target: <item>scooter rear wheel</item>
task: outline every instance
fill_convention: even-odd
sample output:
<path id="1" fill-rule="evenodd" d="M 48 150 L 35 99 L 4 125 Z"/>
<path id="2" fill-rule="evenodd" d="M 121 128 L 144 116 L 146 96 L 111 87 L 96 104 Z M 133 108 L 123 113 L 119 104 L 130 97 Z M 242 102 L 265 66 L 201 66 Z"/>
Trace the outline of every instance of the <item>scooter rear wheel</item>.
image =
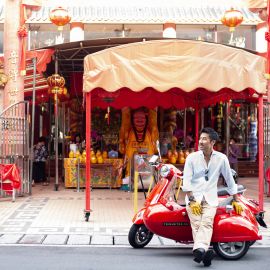
<path id="1" fill-rule="evenodd" d="M 218 255 L 223 258 L 227 260 L 237 260 L 243 257 L 247 252 L 249 250 L 250 244 L 249 242 L 220 242 L 216 243 L 213 243 L 213 248 Z"/>
<path id="2" fill-rule="evenodd" d="M 128 237 L 129 242 L 132 247 L 137 248 L 142 248 L 146 246 L 151 240 L 153 236 L 153 233 L 148 230 L 144 224 L 133 224 L 130 229 Z"/>

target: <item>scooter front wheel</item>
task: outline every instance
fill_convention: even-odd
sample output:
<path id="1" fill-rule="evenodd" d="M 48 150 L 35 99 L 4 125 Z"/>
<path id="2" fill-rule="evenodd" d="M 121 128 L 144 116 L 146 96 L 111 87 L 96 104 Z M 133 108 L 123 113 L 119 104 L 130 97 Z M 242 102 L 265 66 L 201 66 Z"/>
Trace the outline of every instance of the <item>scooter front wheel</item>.
<path id="1" fill-rule="evenodd" d="M 247 252 L 250 246 L 250 243 L 248 242 L 220 242 L 216 243 L 213 243 L 213 247 L 216 253 L 221 257 L 227 260 L 237 260 L 243 257 Z"/>
<path id="2" fill-rule="evenodd" d="M 153 233 L 148 230 L 144 224 L 133 224 L 130 229 L 128 237 L 129 242 L 132 247 L 137 248 L 142 248 L 146 246 L 151 240 L 153 236 Z"/>

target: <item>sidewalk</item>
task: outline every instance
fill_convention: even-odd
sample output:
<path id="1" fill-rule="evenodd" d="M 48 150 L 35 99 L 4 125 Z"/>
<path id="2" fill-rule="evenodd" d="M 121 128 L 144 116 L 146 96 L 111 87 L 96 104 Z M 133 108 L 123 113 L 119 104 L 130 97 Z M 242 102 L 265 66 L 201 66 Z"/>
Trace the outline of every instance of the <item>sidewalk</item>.
<path id="1" fill-rule="evenodd" d="M 85 192 L 78 192 L 73 189 L 65 189 L 61 186 L 59 191 L 54 191 L 53 183 L 48 186 L 36 185 L 33 189 L 33 195 L 25 197 L 17 197 L 14 203 L 11 202 L 11 198 L 0 198 L 0 245 L 13 244 L 64 245 L 125 245 L 129 246 L 127 236 L 132 223 L 132 218 L 134 214 L 133 207 L 133 193 L 123 191 L 114 189 L 94 189 L 91 193 L 91 208 L 93 211 L 90 216 L 89 222 L 85 222 L 84 217 Z M 257 199 L 256 183 L 257 179 L 250 179 L 240 178 L 240 183 L 246 185 L 248 188 L 246 196 Z M 155 236 L 148 246 L 184 246 L 171 240 Z M 265 246 L 270 247 L 270 228 L 266 229 L 262 229 L 263 240 L 258 242 L 253 246 Z M 270 198 L 265 197 L 265 221 L 270 226 Z M 139 208 L 143 205 L 144 200 L 143 192 L 139 192 Z"/>

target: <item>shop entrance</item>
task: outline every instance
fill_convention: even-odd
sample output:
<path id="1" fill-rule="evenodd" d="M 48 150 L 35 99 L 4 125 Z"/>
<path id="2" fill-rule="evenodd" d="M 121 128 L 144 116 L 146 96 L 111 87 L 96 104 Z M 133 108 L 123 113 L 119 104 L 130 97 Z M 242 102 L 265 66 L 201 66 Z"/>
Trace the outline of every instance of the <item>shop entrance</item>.
<path id="1" fill-rule="evenodd" d="M 65 175 L 69 175 L 76 179 L 78 170 L 82 176 L 87 172 L 83 163 L 80 168 L 70 160 L 75 157 L 69 158 L 70 146 L 74 140 L 74 135 L 79 132 L 85 140 L 93 137 L 94 144 L 98 145 L 100 134 L 88 133 L 82 123 L 90 124 L 84 111 L 88 108 L 84 101 L 82 87 L 91 92 L 90 115 L 92 112 L 92 121 L 98 125 L 104 123 L 103 129 L 107 129 L 112 134 L 103 133 L 106 147 L 100 149 L 99 156 L 96 156 L 98 148 L 93 145 L 95 156 L 91 154 L 91 145 L 89 155 L 89 160 L 93 169 L 91 173 L 98 176 L 98 170 L 104 173 L 111 174 L 109 167 L 121 167 L 124 160 L 119 150 L 117 158 L 123 160 L 115 166 L 110 164 L 104 171 L 105 165 L 98 164 L 98 159 L 104 161 L 109 151 L 108 146 L 115 146 L 115 141 L 119 140 L 119 133 L 113 131 L 112 124 L 114 114 L 118 115 L 122 122 L 122 109 L 128 107 L 134 110 L 143 107 L 150 109 L 157 109 L 158 128 L 161 134 L 168 132 L 161 121 L 162 109 L 165 114 L 171 109 L 175 109 L 177 117 L 182 117 L 186 113 L 186 123 L 182 122 L 179 127 L 183 130 L 185 141 L 190 132 L 192 140 L 197 141 L 199 128 L 210 124 L 203 121 L 210 110 L 215 111 L 215 124 L 211 115 L 207 120 L 222 132 L 226 129 L 227 113 L 225 103 L 231 100 L 247 100 L 259 89 L 265 89 L 264 82 L 261 78 L 260 73 L 264 65 L 262 59 L 250 53 L 248 57 L 254 58 L 257 75 L 252 77 L 254 81 L 240 79 L 248 76 L 245 72 L 239 77 L 232 79 L 235 74 L 239 74 L 239 60 L 238 53 L 242 55 L 243 51 L 217 44 L 206 44 L 202 42 L 175 40 L 156 40 L 148 42 L 141 39 L 112 39 L 99 41 L 85 41 L 81 43 L 56 45 L 59 73 L 65 77 L 69 90 L 69 98 L 60 102 L 59 107 L 65 106 L 64 113 L 68 112 L 67 117 L 59 116 L 64 123 L 65 127 L 59 141 L 64 140 L 60 148 L 65 144 L 60 163 Z M 82 80 L 83 59 L 88 53 L 90 57 L 100 50 L 103 50 L 93 67 L 97 67 L 92 74 L 101 80 L 92 80 L 89 85 L 86 80 Z M 134 43 L 134 50 L 130 55 L 132 59 L 127 59 L 127 63 L 133 62 L 127 66 L 123 65 L 116 56 L 119 52 L 124 50 Z M 136 55 L 137 49 L 150 53 L 147 57 L 147 62 Z M 102 63 L 109 59 L 113 60 L 113 69 L 102 68 Z M 178 138 L 177 144 L 178 150 L 186 150 L 182 146 L 181 131 L 175 134 Z M 81 118 L 76 118 L 71 99 L 75 99 L 77 108 Z M 56 65 L 52 62 L 46 70 L 49 74 L 54 72 Z M 155 43 L 163 43 L 160 56 L 153 50 L 158 48 Z M 180 43 L 183 50 L 188 49 L 190 53 L 184 54 L 180 51 L 174 51 Z M 249 61 L 245 62 L 246 52 L 240 58 L 243 66 L 248 65 Z M 114 47 L 117 52 L 110 55 L 111 49 L 104 50 L 104 49 Z M 48 128 L 51 141 L 55 140 L 51 136 L 52 124 Z M 84 162 L 85 154 L 81 151 L 79 158 Z M 183 153 L 177 162 L 183 161 L 185 153 Z M 140 72 L 135 71 L 137 63 L 141 68 Z M 176 155 L 172 155 L 170 162 L 174 161 Z M 51 171 L 53 171 L 54 160 L 52 159 Z M 76 125 L 71 134 L 71 125 Z M 107 187 L 109 181 L 105 180 L 104 186 Z M 216 78 L 222 78 L 226 74 L 224 81 Z M 227 85 L 226 78 L 231 78 Z M 90 75 L 87 70 L 85 78 Z M 166 46 L 174 44 L 170 49 Z M 156 67 L 161 63 L 160 70 Z M 232 71 L 226 69 L 229 65 Z M 209 57 L 214 61 L 208 62 Z M 111 74 L 112 69 L 117 73 Z M 96 108 L 101 111 L 95 113 Z M 144 44 L 149 46 L 142 48 Z M 211 79 L 214 74 L 218 75 Z M 173 132 L 177 131 L 178 125 Z M 230 64 L 226 64 L 227 59 Z M 193 115 L 190 119 L 188 115 Z M 65 162 L 65 158 L 69 160 Z M 87 177 L 83 178 L 87 181 Z"/>

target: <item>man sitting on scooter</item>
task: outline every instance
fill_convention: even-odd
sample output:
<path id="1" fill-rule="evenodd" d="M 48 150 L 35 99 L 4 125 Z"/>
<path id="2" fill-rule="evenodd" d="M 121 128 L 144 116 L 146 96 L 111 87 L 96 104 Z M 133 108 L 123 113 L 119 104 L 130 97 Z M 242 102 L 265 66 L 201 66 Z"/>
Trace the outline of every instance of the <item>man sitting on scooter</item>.
<path id="1" fill-rule="evenodd" d="M 237 190 L 237 186 L 233 178 L 228 159 L 223 153 L 214 150 L 213 147 L 216 141 L 218 141 L 219 137 L 216 131 L 209 127 L 201 129 L 199 141 L 199 151 L 190 154 L 187 158 L 185 164 L 183 178 L 183 191 L 186 192 L 186 197 L 187 211 L 191 224 L 194 243 L 193 249 L 194 261 L 198 263 L 203 262 L 204 266 L 210 266 L 214 255 L 213 250 L 209 250 L 209 247 L 213 231 L 213 223 L 218 204 L 217 185 L 220 174 L 222 174 L 227 184 L 229 193 L 234 196 L 232 204 L 237 214 L 241 214 L 243 210 L 242 206 L 238 203 Z"/>

